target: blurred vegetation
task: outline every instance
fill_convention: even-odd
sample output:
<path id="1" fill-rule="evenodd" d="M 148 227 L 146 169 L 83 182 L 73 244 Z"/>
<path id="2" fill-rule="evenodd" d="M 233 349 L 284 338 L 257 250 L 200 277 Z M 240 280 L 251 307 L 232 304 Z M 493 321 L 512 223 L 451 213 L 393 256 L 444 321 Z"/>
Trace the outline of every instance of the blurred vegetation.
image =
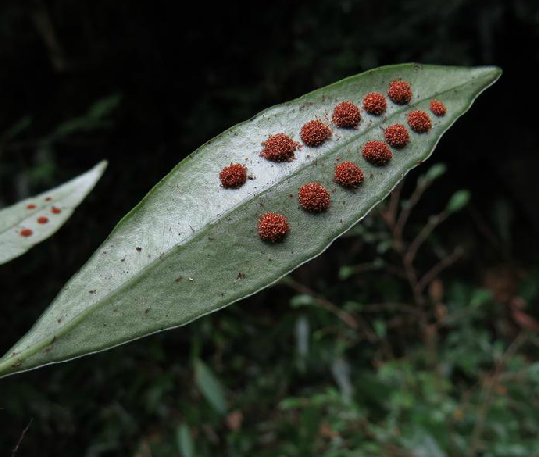
<path id="1" fill-rule="evenodd" d="M 506 1 L 416 0 L 377 2 L 319 0 L 311 2 L 192 4 L 190 14 L 176 14 L 175 6 L 126 1 L 4 0 L 0 6 L 0 206 L 6 205 L 64 181 L 108 157 L 110 168 L 94 192 L 56 236 L 0 269 L 1 302 L 0 349 L 3 353 L 24 333 L 121 218 L 177 162 L 220 131 L 270 105 L 294 98 L 312 89 L 378 65 L 406 61 L 466 65 L 497 64 L 506 70 L 500 82 L 443 138 L 434 157 L 441 162 L 424 164 L 381 206 L 322 255 L 266 291 L 178 330 L 156 335 L 102 354 L 0 380 L 0 456 L 255 456 L 528 457 L 539 456 L 538 255 L 539 214 L 536 207 L 538 162 L 535 117 L 525 114 L 539 102 L 534 69 L 539 63 L 539 4 L 531 0 Z"/>

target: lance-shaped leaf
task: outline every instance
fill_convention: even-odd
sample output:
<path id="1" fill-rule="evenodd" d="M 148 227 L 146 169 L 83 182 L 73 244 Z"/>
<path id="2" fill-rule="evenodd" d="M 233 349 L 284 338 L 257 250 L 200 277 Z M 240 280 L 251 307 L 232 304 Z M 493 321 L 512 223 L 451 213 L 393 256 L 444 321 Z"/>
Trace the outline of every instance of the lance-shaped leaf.
<path id="1" fill-rule="evenodd" d="M 125 217 L 79 273 L 73 277 L 27 335 L 0 360 L 0 373 L 5 375 L 103 350 L 149 334 L 182 325 L 260 290 L 320 253 L 337 237 L 354 225 L 375 205 L 383 199 L 406 173 L 429 156 L 443 133 L 468 109 L 478 94 L 500 77 L 500 70 L 492 67 L 464 68 L 404 64 L 379 68 L 341 81 L 292 101 L 269 109 L 219 135 L 180 163 Z M 408 104 L 399 105 L 386 98 L 388 109 L 381 115 L 370 115 L 363 111 L 359 128 L 343 129 L 333 126 L 332 137 L 318 147 L 304 146 L 296 152 L 296 160 L 276 163 L 260 157 L 261 145 L 271 134 L 283 133 L 300 142 L 300 128 L 315 117 L 329 124 L 335 104 L 347 100 L 361 107 L 364 95 L 374 91 L 386 95 L 391 81 L 402 79 L 411 83 L 413 95 Z M 368 140 L 383 140 L 385 127 L 397 123 L 407 126 L 407 115 L 414 110 L 423 110 L 431 116 L 433 126 L 427 133 L 416 133 L 408 129 L 411 141 L 405 148 L 393 150 L 393 159 L 386 166 L 374 166 L 364 160 L 360 151 Z M 299 187 L 315 180 L 330 189 L 331 205 L 327 211 L 315 214 L 300 209 L 297 196 Z M 288 218 L 290 229 L 288 236 L 280 243 L 263 242 L 256 231 L 259 218 L 268 211 L 280 213 Z M 344 189 L 333 182 L 335 166 L 343 161 L 353 161 L 363 169 L 364 183 L 355 191 Z M 219 172 L 230 163 L 241 163 L 247 166 L 251 178 L 239 189 L 225 189 L 220 185 Z M 439 117 L 429 112 L 429 104 L 434 98 L 445 104 L 448 113 Z"/>
<path id="2" fill-rule="evenodd" d="M 107 163 L 103 161 L 87 172 L 58 187 L 32 198 L 27 199 L 7 208 L 0 210 L 0 265 L 23 254 L 32 247 L 49 237 L 59 229 L 67 220 L 75 209 L 92 189 L 103 173 Z"/>

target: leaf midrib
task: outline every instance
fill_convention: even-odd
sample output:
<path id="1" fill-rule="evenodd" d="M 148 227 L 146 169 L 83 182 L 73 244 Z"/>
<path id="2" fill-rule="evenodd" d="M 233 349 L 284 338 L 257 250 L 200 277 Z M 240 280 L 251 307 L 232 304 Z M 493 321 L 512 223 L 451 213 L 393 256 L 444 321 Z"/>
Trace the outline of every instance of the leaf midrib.
<path id="1" fill-rule="evenodd" d="M 180 244 L 175 245 L 159 257 L 147 264 L 135 275 L 99 300 L 86 308 L 50 337 L 41 340 L 11 357 L 7 356 L 4 363 L 0 363 L 0 372 L 5 365 L 12 365 L 30 357 L 68 332 L 93 311 L 105 305 L 126 288 L 135 284 L 144 278 L 144 273 L 157 263 L 174 254 L 191 241 L 203 236 L 210 228 L 218 224 L 223 218 L 240 210 L 254 199 L 262 196 L 271 191 L 278 182 L 284 183 L 290 180 L 306 168 L 312 164 L 312 160 L 300 166 L 281 180 L 274 183 L 266 189 L 244 200 L 239 204 L 222 213 L 218 217 L 207 223 L 198 232 L 187 238 Z M 388 116 L 380 119 L 380 121 L 371 125 L 364 130 L 333 149 L 328 150 L 327 156 L 337 152 L 366 134 L 388 120 L 393 118 L 405 111 L 418 105 L 431 98 L 447 93 L 476 82 L 476 79 L 472 79 L 422 98 L 409 105 L 405 105 Z M 118 225 L 126 219 L 136 208 L 135 207 Z M 38 324 L 39 320 L 34 325 Z"/>

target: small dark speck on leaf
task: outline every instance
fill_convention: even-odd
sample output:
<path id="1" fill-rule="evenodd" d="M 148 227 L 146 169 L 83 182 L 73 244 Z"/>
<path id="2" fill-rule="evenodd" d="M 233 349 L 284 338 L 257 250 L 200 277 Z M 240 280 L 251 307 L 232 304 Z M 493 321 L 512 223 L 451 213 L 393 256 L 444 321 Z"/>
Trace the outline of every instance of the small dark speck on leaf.
<path id="1" fill-rule="evenodd" d="M 370 173 L 370 178 L 373 178 L 373 173 Z"/>
<path id="2" fill-rule="evenodd" d="M 143 249 L 140 247 L 136 247 L 136 251 L 139 252 Z"/>
<path id="3" fill-rule="evenodd" d="M 61 323 L 62 321 L 62 320 L 60 317 L 58 320 L 57 318 L 57 323 Z"/>
<path id="4" fill-rule="evenodd" d="M 150 308 L 147 308 L 144 313 L 147 314 L 148 314 L 148 313 L 150 310 Z"/>
<path id="5" fill-rule="evenodd" d="M 256 178 L 256 176 L 255 176 L 251 174 L 246 177 L 250 180 L 255 180 Z"/>
<path id="6" fill-rule="evenodd" d="M 239 280 L 245 279 L 246 277 L 246 275 L 244 273 L 240 272 L 239 272 L 236 279 Z"/>
<path id="7" fill-rule="evenodd" d="M 180 282 L 183 278 L 183 276 L 180 276 L 176 278 L 175 281 L 176 282 Z"/>
<path id="8" fill-rule="evenodd" d="M 121 259 L 121 262 L 124 262 L 125 261 L 125 257 Z"/>
<path id="9" fill-rule="evenodd" d="M 91 294 L 95 294 L 96 292 L 96 290 L 89 290 L 90 295 Z"/>
<path id="10" fill-rule="evenodd" d="M 212 236 L 208 236 L 208 240 L 213 241 L 215 238 Z"/>
<path id="11" fill-rule="evenodd" d="M 290 198 L 294 198 L 294 195 L 293 194 L 289 194 L 289 195 Z"/>

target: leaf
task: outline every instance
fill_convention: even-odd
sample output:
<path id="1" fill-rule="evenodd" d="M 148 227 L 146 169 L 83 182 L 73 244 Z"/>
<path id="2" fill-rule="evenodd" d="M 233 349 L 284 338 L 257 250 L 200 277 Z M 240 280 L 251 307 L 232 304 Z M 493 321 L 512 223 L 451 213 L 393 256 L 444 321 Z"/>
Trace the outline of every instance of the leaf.
<path id="1" fill-rule="evenodd" d="M 0 210 L 0 265 L 23 254 L 32 247 L 51 236 L 66 222 L 75 209 L 92 189 L 103 173 L 107 164 L 103 161 L 87 172 L 56 188 L 32 198 L 26 199 L 10 207 Z"/>
<path id="2" fill-rule="evenodd" d="M 256 292 L 276 281 L 300 265 L 318 255 L 337 237 L 348 230 L 389 193 L 407 172 L 429 157 L 441 136 L 470 106 L 476 97 L 499 77 L 501 71 L 495 67 L 465 68 L 404 64 L 384 67 L 351 77 L 287 103 L 271 108 L 217 136 L 180 163 L 125 217 L 82 269 L 69 282 L 27 335 L 0 360 L 0 374 L 9 374 L 103 350 L 149 334 L 183 325 Z M 274 163 L 260 157 L 261 144 L 271 134 L 283 132 L 299 142 L 300 127 L 314 118 L 327 119 L 338 102 L 349 99 L 358 105 L 369 91 L 386 93 L 390 82 L 400 77 L 412 83 L 414 97 L 409 105 L 397 105 L 388 101 L 386 115 L 374 117 L 365 113 L 358 129 L 334 129 L 332 138 L 318 148 L 302 147 L 291 162 Z M 364 161 L 359 150 L 367 140 L 383 139 L 382 128 L 397 122 L 406 125 L 408 113 L 414 109 L 428 110 L 433 98 L 443 101 L 448 113 L 440 118 L 432 115 L 433 127 L 427 134 L 410 133 L 411 143 L 401 150 L 395 150 L 390 164 L 377 168 Z M 331 190 L 332 205 L 328 212 L 317 214 L 306 213 L 297 204 L 297 192 L 301 184 L 318 180 Z M 263 243 L 257 233 L 258 218 L 268 210 L 286 215 L 290 224 L 290 233 L 282 243 Z M 336 159 L 357 162 L 364 171 L 365 181 L 357 191 L 345 190 L 332 182 Z M 232 162 L 245 163 L 254 178 L 237 190 L 222 189 L 218 177 L 220 170 Z"/>
<path id="3" fill-rule="evenodd" d="M 206 399 L 216 411 L 222 414 L 226 413 L 227 409 L 227 405 L 222 386 L 219 381 L 209 368 L 201 360 L 196 360 L 195 365 L 195 376 L 196 382 L 202 393 Z"/>
<path id="4" fill-rule="evenodd" d="M 420 183 L 423 185 L 429 184 L 440 177 L 446 172 L 446 168 L 445 164 L 441 163 L 437 163 L 430 168 L 427 172 L 419 178 Z"/>
<path id="5" fill-rule="evenodd" d="M 189 429 L 186 424 L 181 424 L 178 428 L 176 434 L 178 451 L 180 452 L 182 457 L 195 457 L 195 451 L 194 442 Z"/>
<path id="6" fill-rule="evenodd" d="M 447 211 L 451 213 L 457 212 L 466 206 L 470 198 L 470 192 L 466 190 L 460 190 L 453 194 L 453 195 L 449 201 L 447 207 Z"/>

